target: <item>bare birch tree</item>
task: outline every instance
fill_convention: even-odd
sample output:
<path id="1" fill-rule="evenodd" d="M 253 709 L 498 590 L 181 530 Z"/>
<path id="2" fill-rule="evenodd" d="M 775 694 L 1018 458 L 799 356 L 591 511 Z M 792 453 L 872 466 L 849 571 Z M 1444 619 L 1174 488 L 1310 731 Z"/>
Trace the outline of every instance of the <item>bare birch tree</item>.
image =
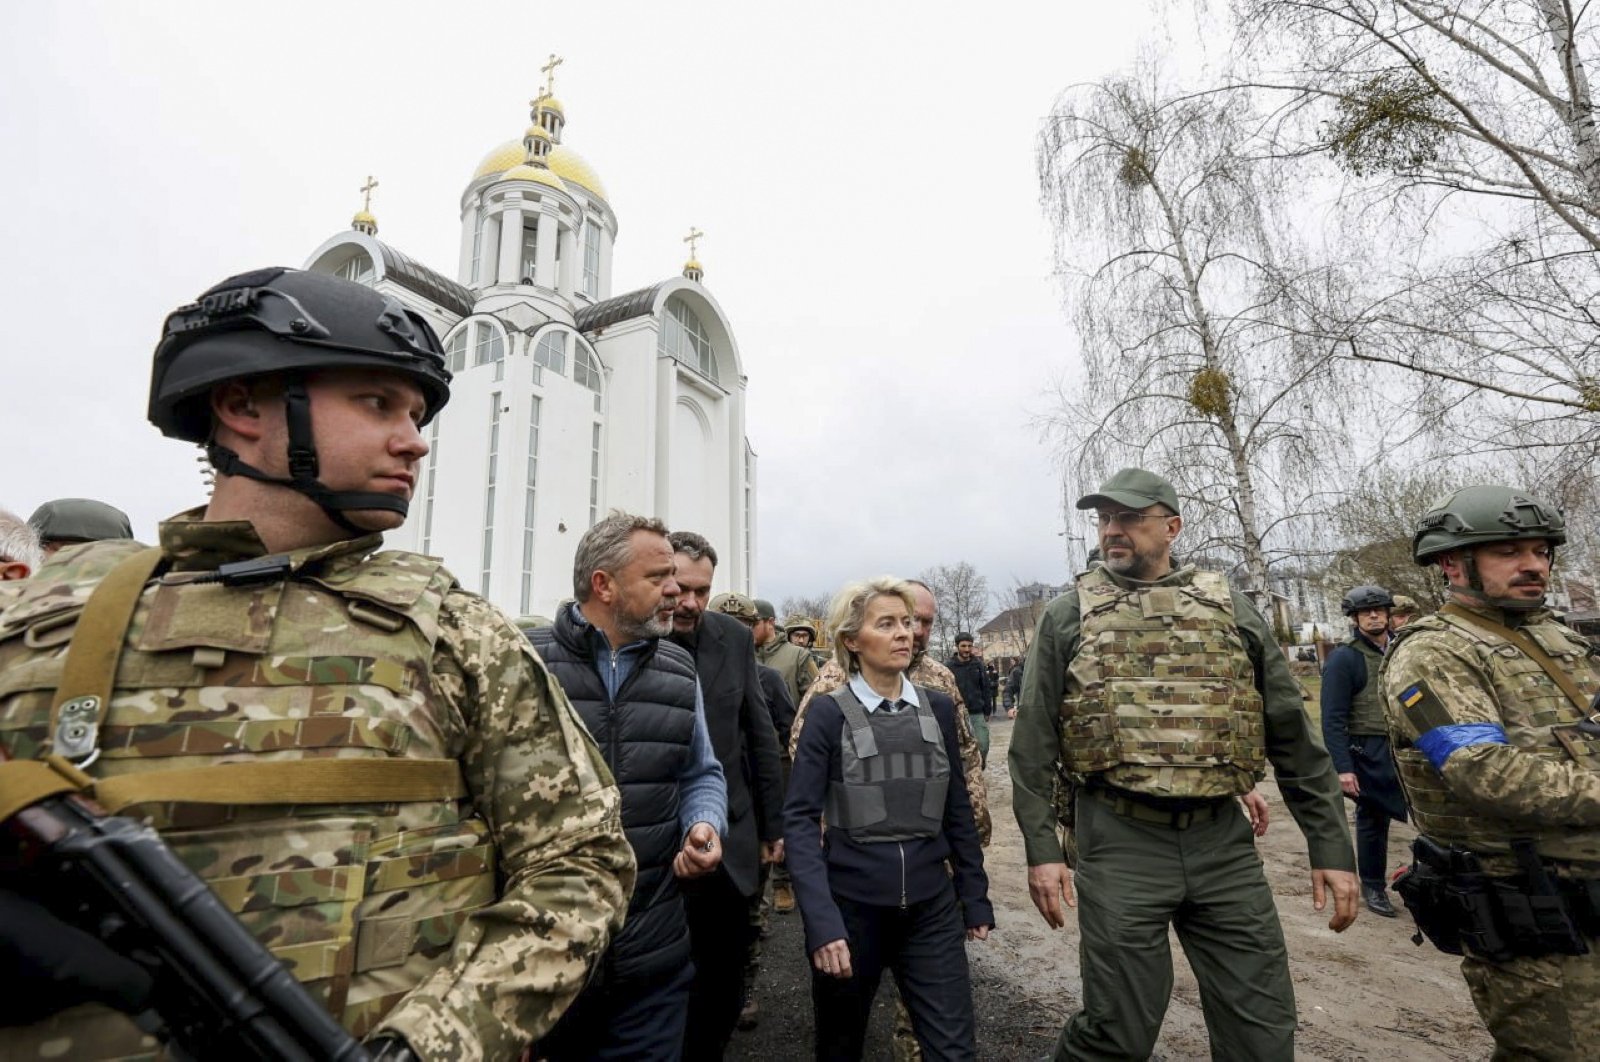
<path id="1" fill-rule="evenodd" d="M 1592 477 L 1600 438 L 1600 147 L 1592 84 L 1600 43 L 1587 9 L 1563 0 L 1236 0 L 1250 85 L 1281 95 L 1271 138 L 1283 153 L 1327 152 L 1346 173 L 1344 231 L 1370 237 L 1360 260 L 1363 292 L 1329 328 L 1347 332 L 1352 357 L 1401 371 L 1413 382 L 1412 407 L 1422 424 L 1474 454 L 1538 449 L 1545 477 L 1564 483 Z"/>
<path id="2" fill-rule="evenodd" d="M 956 634 L 962 632 L 974 633 L 986 610 L 990 596 L 987 581 L 969 562 L 961 561 L 951 565 L 937 565 L 926 570 L 917 577 L 933 592 L 937 609 L 932 642 L 945 650 L 954 648 Z"/>
<path id="3" fill-rule="evenodd" d="M 1083 388 L 1064 395 L 1055 425 L 1068 479 L 1083 493 L 1120 465 L 1138 465 L 1168 475 L 1185 499 L 1185 554 L 1218 554 L 1239 565 L 1246 587 L 1264 602 L 1271 563 L 1302 551 L 1338 486 L 1337 463 L 1344 449 L 1340 422 L 1358 410 L 1354 392 L 1333 408 L 1339 338 L 1321 333 L 1316 303 L 1331 297 L 1332 273 L 1301 265 L 1280 215 L 1278 182 L 1288 175 L 1282 164 L 1271 170 L 1257 158 L 1256 119 L 1247 93 L 1182 95 L 1162 89 L 1147 63 L 1131 75 L 1071 89 L 1060 98 L 1041 138 L 1039 161 L 1044 206 L 1056 233 L 1057 259 L 1066 280 L 1066 303 L 1082 344 Z"/>

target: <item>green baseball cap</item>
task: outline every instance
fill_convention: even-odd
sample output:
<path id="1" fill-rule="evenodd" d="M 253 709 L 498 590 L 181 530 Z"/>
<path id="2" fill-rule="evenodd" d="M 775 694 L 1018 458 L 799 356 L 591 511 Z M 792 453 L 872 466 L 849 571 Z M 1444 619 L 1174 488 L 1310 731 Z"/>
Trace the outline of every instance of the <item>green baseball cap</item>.
<path id="1" fill-rule="evenodd" d="M 1180 512 L 1176 490 L 1166 479 L 1146 470 L 1131 467 L 1121 469 L 1104 482 L 1099 491 L 1080 498 L 1075 504 L 1078 510 L 1096 509 L 1109 502 L 1135 509 L 1142 509 L 1155 504 L 1163 504 L 1174 513 Z"/>
<path id="2" fill-rule="evenodd" d="M 754 603 L 756 610 L 758 620 L 776 620 L 776 615 L 774 605 L 770 601 L 763 599 L 754 599 Z"/>

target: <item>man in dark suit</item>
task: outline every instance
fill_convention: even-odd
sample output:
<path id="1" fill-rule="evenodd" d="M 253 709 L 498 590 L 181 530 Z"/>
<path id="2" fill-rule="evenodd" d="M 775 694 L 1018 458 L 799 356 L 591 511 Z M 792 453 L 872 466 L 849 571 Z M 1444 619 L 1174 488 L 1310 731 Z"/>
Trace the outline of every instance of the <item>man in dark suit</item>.
<path id="1" fill-rule="evenodd" d="M 691 993 L 684 1055 L 687 1060 L 722 1058 L 740 1012 L 744 966 L 751 933 L 747 911 L 749 899 L 758 893 L 760 863 L 782 861 L 782 791 L 777 735 L 758 679 L 752 631 L 733 617 L 706 611 L 717 558 L 711 543 L 696 533 L 678 531 L 669 536 L 677 560 L 674 575 L 680 589 L 671 638 L 689 650 L 695 658 L 712 745 L 724 771 L 728 797 L 728 826 L 720 868 L 684 889 L 696 972 Z"/>

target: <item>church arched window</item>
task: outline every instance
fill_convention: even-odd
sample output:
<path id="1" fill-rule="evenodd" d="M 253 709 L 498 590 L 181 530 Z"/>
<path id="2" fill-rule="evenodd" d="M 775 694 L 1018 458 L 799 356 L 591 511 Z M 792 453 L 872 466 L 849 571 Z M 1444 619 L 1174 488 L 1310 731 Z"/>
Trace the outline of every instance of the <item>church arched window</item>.
<path id="1" fill-rule="evenodd" d="M 495 362 L 502 362 L 505 354 L 505 341 L 498 328 L 490 322 L 481 321 L 475 324 L 476 336 L 474 347 L 474 365 L 478 366 Z"/>
<path id="2" fill-rule="evenodd" d="M 342 264 L 337 270 L 335 275 L 348 280 L 370 286 L 374 279 L 374 268 L 371 258 L 363 253 L 357 253 Z"/>
<path id="3" fill-rule="evenodd" d="M 580 344 L 575 347 L 573 380 L 597 393 L 601 390 L 601 373 L 597 362 L 589 351 Z"/>
<path id="4" fill-rule="evenodd" d="M 713 346 L 704 327 L 696 314 L 680 298 L 668 298 L 659 344 L 660 352 L 694 368 L 712 381 L 718 381 L 716 362 Z"/>
<path id="5" fill-rule="evenodd" d="M 466 355 L 470 326 L 463 325 L 450 338 L 445 345 L 445 351 L 448 370 L 452 373 L 460 373 L 466 369 Z"/>
<path id="6" fill-rule="evenodd" d="M 551 331 L 540 338 L 534 352 L 534 359 L 537 364 L 557 374 L 565 375 L 565 332 Z"/>

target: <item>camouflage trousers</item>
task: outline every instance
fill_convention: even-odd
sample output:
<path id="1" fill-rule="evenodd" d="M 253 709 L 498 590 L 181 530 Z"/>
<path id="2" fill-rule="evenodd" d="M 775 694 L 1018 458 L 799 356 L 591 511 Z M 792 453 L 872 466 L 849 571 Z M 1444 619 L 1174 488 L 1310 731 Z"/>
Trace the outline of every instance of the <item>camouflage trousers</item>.
<path id="1" fill-rule="evenodd" d="M 769 886 L 775 864 L 764 863 L 760 866 L 757 892 L 749 901 L 748 914 L 750 933 L 743 976 L 743 998 L 748 999 L 753 992 L 759 972 L 771 903 L 769 896 Z"/>
<path id="2" fill-rule="evenodd" d="M 1478 1011 L 1495 1041 L 1494 1060 L 1535 1059 L 1553 1062 L 1594 1058 L 1600 1041 L 1600 941 L 1591 939 L 1589 955 L 1522 958 L 1494 964 L 1470 957 L 1463 960 L 1462 971 Z"/>

